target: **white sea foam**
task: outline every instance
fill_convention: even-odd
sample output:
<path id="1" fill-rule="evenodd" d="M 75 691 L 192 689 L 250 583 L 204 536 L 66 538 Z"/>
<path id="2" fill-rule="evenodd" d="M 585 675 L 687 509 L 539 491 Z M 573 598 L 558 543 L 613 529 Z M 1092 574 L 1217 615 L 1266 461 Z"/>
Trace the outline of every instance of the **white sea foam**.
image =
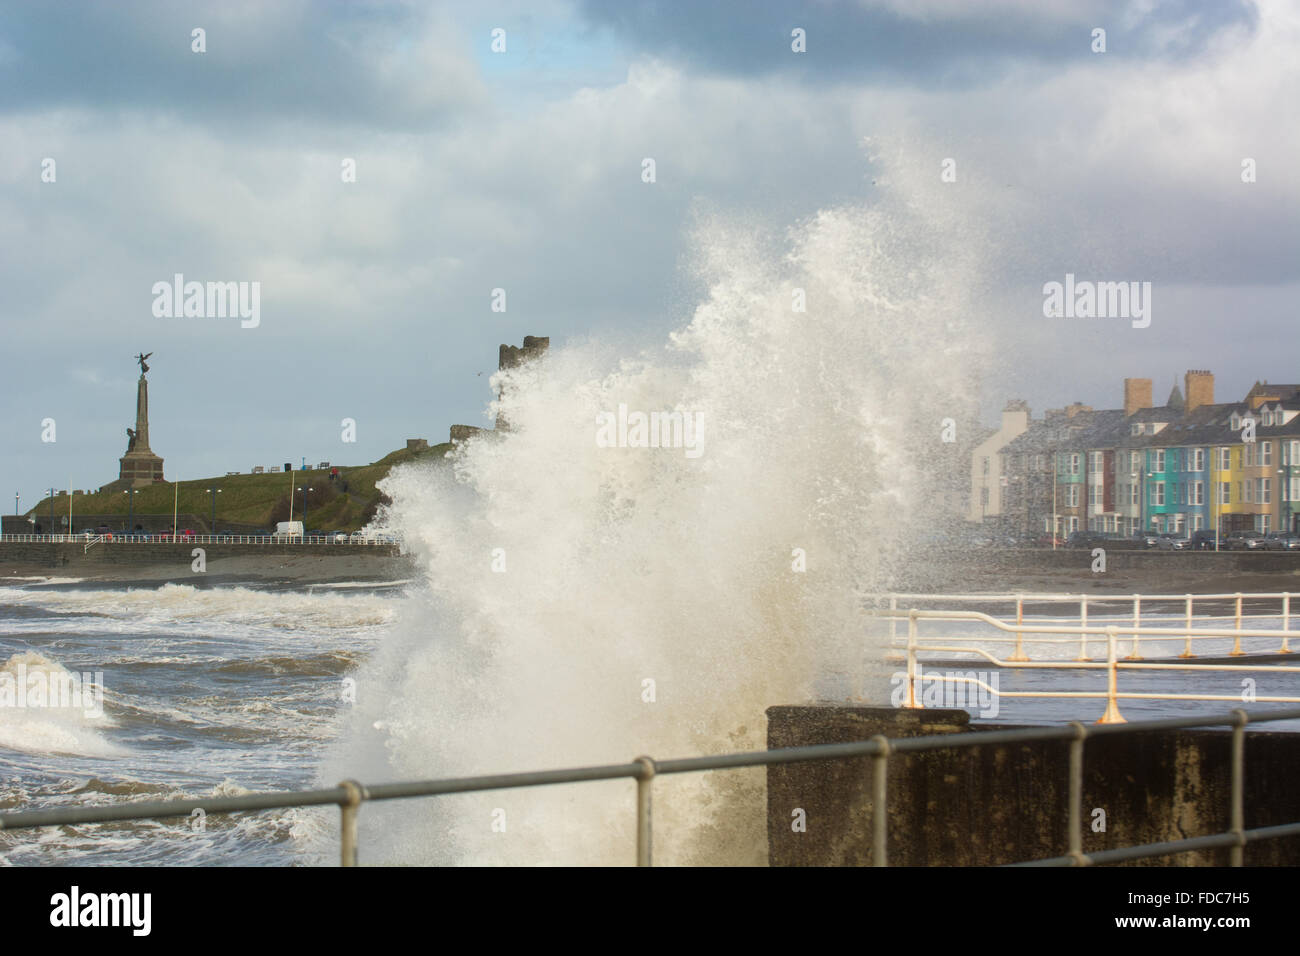
<path id="1" fill-rule="evenodd" d="M 311 594 L 294 591 L 261 591 L 240 587 L 199 589 L 192 586 L 169 583 L 157 588 L 131 588 L 123 590 L 73 590 L 61 591 L 0 588 L 0 604 L 33 605 L 58 613 L 92 613 L 127 623 L 132 628 L 169 628 L 179 624 L 196 623 L 213 625 L 263 625 L 291 631 L 317 631 L 339 628 L 368 627 L 385 623 L 393 617 L 393 596 L 341 593 Z"/>
<path id="2" fill-rule="evenodd" d="M 357 676 L 357 700 L 349 731 L 322 769 L 322 780 L 420 778 L 627 761 L 642 752 L 663 758 L 765 746 L 765 707 L 863 691 L 864 659 L 883 658 L 883 647 L 866 645 L 860 599 L 905 558 L 893 545 L 934 499 L 925 451 L 938 443 L 941 420 L 970 408 L 961 370 L 979 358 L 964 324 L 973 284 L 967 256 L 977 246 L 945 217 L 913 201 L 893 205 L 824 211 L 791 232 L 783 256 L 753 226 L 700 219 L 696 259 L 710 294 L 667 345 L 624 360 L 594 341 L 554 348 L 543 362 L 499 375 L 494 383 L 512 389 L 509 435 L 465 443 L 451 469 L 425 464 L 398 468 L 383 485 L 395 503 L 385 516 L 427 568 L 429 589 L 408 595 L 390 635 Z M 619 782 L 436 799 L 418 809 L 369 806 L 365 856 L 370 861 L 441 863 L 626 863 L 633 855 L 631 783 Z M 664 778 L 656 783 L 657 858 L 665 862 L 756 863 L 766 859 L 762 771 Z M 622 403 L 632 408 L 700 410 L 709 422 L 698 458 L 668 449 L 598 447 L 597 414 Z M 806 291 L 807 312 L 793 312 L 794 289 Z"/>
<path id="3" fill-rule="evenodd" d="M 58 701 L 52 696 L 40 706 L 13 707 L 6 698 L 6 706 L 0 706 L 0 748 L 40 754 L 54 753 L 96 757 L 110 757 L 123 752 L 103 734 L 116 725 L 107 714 L 94 715 L 84 706 L 65 700 Z M 0 668 L 0 677 L 10 686 L 37 681 L 50 685 L 69 682 L 75 676 L 58 662 L 34 652 L 24 652 L 10 657 Z"/>

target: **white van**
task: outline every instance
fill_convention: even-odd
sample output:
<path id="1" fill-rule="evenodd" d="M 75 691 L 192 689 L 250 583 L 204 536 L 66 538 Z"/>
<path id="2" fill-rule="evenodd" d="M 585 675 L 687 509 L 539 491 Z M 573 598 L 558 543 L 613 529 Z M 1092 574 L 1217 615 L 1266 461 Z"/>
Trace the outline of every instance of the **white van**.
<path id="1" fill-rule="evenodd" d="M 288 521 L 277 523 L 275 531 L 272 536 L 272 541 L 302 541 L 304 533 L 304 527 L 302 521 Z"/>

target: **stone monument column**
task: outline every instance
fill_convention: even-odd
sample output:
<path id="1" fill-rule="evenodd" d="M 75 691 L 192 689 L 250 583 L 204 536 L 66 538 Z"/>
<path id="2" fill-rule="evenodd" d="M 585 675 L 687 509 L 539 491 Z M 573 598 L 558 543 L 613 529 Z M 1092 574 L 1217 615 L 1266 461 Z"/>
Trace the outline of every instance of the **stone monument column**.
<path id="1" fill-rule="evenodd" d="M 135 430 L 128 429 L 128 449 L 120 461 L 119 481 L 114 483 L 126 487 L 147 485 L 163 480 L 163 459 L 152 452 L 149 442 L 148 403 L 148 383 L 145 374 L 149 368 L 145 361 L 152 353 L 136 356 L 141 368 L 141 373 L 137 385 L 137 404 Z"/>

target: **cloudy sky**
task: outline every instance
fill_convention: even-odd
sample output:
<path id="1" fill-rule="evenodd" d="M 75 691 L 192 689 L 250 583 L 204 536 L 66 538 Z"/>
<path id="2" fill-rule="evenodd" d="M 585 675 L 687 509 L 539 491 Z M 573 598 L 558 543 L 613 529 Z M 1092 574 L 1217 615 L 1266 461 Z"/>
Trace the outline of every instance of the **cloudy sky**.
<path id="1" fill-rule="evenodd" d="M 1160 399 L 1187 367 L 1213 369 L 1221 401 L 1240 396 L 1255 380 L 1300 381 L 1296 301 L 1300 286 L 1299 10 L 1288 0 L 863 0 L 682 2 L 348 3 L 279 2 L 30 4 L 0 3 L 0 307 L 4 340 L 0 474 L 28 508 L 49 485 L 93 488 L 114 478 L 134 414 L 135 352 L 151 350 L 151 439 L 171 478 L 192 479 L 286 461 L 369 462 L 415 436 L 444 441 L 450 423 L 482 424 L 498 345 L 537 333 L 562 343 L 596 337 L 640 348 L 687 322 L 700 292 L 684 263 L 692 214 L 702 206 L 784 227 L 828 206 L 866 202 L 889 181 L 867 140 L 926 173 L 932 200 L 964 205 L 989 236 L 986 274 L 969 305 L 996 361 L 983 371 L 986 420 L 1010 397 L 1025 397 L 1036 412 L 1074 400 L 1114 408 L 1125 376 L 1153 376 Z M 1044 318 L 1042 285 L 1065 276 L 1153 283 L 1152 325 Z M 152 286 L 178 272 L 190 280 L 260 281 L 262 321 L 154 316 Z M 357 420 L 357 444 L 341 445 L 341 418 Z M 643 158 L 655 158 L 657 182 L 642 183 Z M 493 288 L 507 289 L 506 312 L 491 310 Z M 57 442 L 41 441 L 45 418 L 56 420 Z M 806 53 L 791 50 L 793 29 L 806 31 Z M 946 158 L 956 159 L 956 182 L 940 180 Z M 193 29 L 205 30 L 206 53 L 193 52 Z M 1257 182 L 1242 182 L 1244 160 L 1253 159 Z M 1105 53 L 1093 52 L 1095 28 L 1105 29 Z M 346 159 L 356 160 L 356 182 L 340 175 Z M 505 52 L 492 51 L 496 28 L 505 31 Z"/>

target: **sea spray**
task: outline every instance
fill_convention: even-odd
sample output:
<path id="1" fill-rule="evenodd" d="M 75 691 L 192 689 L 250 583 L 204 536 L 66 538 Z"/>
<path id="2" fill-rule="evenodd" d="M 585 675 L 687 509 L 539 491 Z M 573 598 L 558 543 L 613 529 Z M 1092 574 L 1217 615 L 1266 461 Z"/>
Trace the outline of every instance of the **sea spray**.
<path id="1" fill-rule="evenodd" d="M 597 341 L 555 347 L 544 359 L 499 374 L 493 384 L 508 395 L 511 431 L 464 442 L 447 462 L 397 468 L 382 486 L 394 503 L 382 517 L 426 568 L 427 584 L 404 600 L 390 638 L 358 674 L 350 726 L 322 769 L 322 781 L 414 779 L 626 762 L 640 754 L 672 757 L 765 747 L 765 707 L 819 699 L 888 699 L 879 633 L 860 615 L 865 593 L 884 585 L 910 558 L 908 535 L 928 521 L 937 478 L 927 461 L 944 417 L 971 407 L 957 370 L 977 359 L 964 325 L 969 306 L 968 241 L 916 203 L 825 210 L 789 232 L 786 255 L 774 257 L 750 225 L 702 217 L 695 232 L 695 261 L 709 294 L 665 347 L 621 360 Z M 634 860 L 633 783 L 617 781 L 367 805 L 361 816 L 363 862 L 502 864 L 625 864 Z M 656 779 L 656 862 L 753 864 L 766 861 L 766 811 L 762 769 Z M 600 415 L 619 409 L 699 413 L 706 423 L 697 454 L 598 441 Z"/>

